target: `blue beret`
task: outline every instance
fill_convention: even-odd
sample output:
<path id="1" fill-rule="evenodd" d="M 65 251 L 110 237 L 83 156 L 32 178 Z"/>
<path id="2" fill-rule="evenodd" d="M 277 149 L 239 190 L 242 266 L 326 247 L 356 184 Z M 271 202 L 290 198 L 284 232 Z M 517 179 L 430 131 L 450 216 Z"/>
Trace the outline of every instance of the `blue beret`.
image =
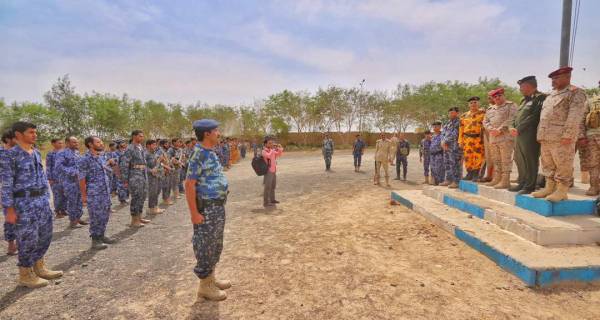
<path id="1" fill-rule="evenodd" d="M 211 130 L 216 128 L 220 125 L 219 124 L 216 120 L 210 119 L 200 119 L 202 120 L 197 120 L 193 122 L 193 129 L 196 130 L 201 130 L 206 131 Z"/>

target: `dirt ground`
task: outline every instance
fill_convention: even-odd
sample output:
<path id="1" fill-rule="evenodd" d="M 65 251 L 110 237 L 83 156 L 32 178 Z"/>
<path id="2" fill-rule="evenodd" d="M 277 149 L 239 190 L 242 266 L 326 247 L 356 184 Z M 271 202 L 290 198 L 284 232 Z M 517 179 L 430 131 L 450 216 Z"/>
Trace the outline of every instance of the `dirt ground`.
<path id="1" fill-rule="evenodd" d="M 138 230 L 128 229 L 128 208 L 120 208 L 110 219 L 108 234 L 120 241 L 109 249 L 98 252 L 89 251 L 88 229 L 66 230 L 66 219 L 55 221 L 54 241 L 47 255 L 50 266 L 65 271 L 65 276 L 47 287 L 35 290 L 16 288 L 16 257 L 0 256 L 0 319 L 432 319 L 597 319 L 600 314 L 600 286 L 596 285 L 536 290 L 525 287 L 517 278 L 499 268 L 491 261 L 418 215 L 402 207 L 389 205 L 390 190 L 372 185 L 372 154 L 365 155 L 364 173 L 353 173 L 351 154 L 339 151 L 333 158 L 333 172 L 326 174 L 320 153 L 287 153 L 280 161 L 277 194 L 281 203 L 275 211 L 264 211 L 261 206 L 261 179 L 255 176 L 247 159 L 227 173 L 231 187 L 231 196 L 227 208 L 225 247 L 218 269 L 219 276 L 233 281 L 234 286 L 227 291 L 229 298 L 223 302 L 195 302 L 197 280 L 192 271 L 195 262 L 191 247 L 192 230 L 185 204 L 181 199 L 164 214 L 152 218 L 152 224 Z M 409 180 L 421 181 L 421 168 L 414 153 L 410 161 Z M 392 189 L 420 189 L 418 185 L 393 181 Z"/>

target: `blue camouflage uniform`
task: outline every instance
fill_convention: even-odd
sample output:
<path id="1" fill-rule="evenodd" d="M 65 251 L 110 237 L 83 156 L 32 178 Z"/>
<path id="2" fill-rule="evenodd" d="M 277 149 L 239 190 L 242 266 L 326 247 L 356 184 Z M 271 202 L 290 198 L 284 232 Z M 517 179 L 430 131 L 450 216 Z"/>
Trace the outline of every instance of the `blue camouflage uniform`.
<path id="1" fill-rule="evenodd" d="M 162 193 L 162 197 L 163 201 L 167 201 L 170 197 L 171 193 L 171 186 L 170 184 L 171 180 L 171 176 L 173 173 L 171 169 L 169 172 L 164 172 L 160 177 L 160 188 Z M 170 159 L 168 154 L 167 151 L 169 151 L 161 147 L 159 147 L 156 152 L 157 157 L 162 157 L 168 159 Z M 167 166 L 172 167 L 169 162 Z"/>
<path id="2" fill-rule="evenodd" d="M 460 124 L 460 119 L 458 118 L 452 119 L 445 123 L 442 129 L 442 143 L 444 143 L 448 146 L 448 150 L 444 152 L 444 162 L 446 177 L 446 181 L 458 183 L 462 177 L 462 159 L 463 153 L 458 143 L 459 130 Z"/>
<path id="3" fill-rule="evenodd" d="M 161 165 L 159 161 L 159 149 L 154 152 L 146 152 L 146 159 L 148 182 L 148 208 L 154 208 L 158 206 L 158 198 L 161 191 L 161 182 L 163 174 L 162 175 Z"/>
<path id="4" fill-rule="evenodd" d="M 431 156 L 430 152 L 430 148 L 432 141 L 427 139 L 422 139 L 419 150 L 420 154 L 420 158 L 422 159 L 424 171 L 424 176 L 427 177 L 429 176 L 430 166 L 430 160 Z"/>
<path id="5" fill-rule="evenodd" d="M 222 149 L 222 153 L 223 157 L 222 162 L 223 166 L 227 167 L 229 163 L 230 155 L 230 147 L 229 143 L 224 143 Z"/>
<path id="6" fill-rule="evenodd" d="M 120 164 L 121 173 L 123 181 L 127 182 L 130 195 L 131 195 L 130 210 L 132 216 L 139 216 L 143 213 L 144 204 L 147 194 L 148 187 L 147 183 L 146 160 L 146 150 L 140 145 L 131 143 L 121 157 Z"/>
<path id="7" fill-rule="evenodd" d="M 407 140 L 398 141 L 396 148 L 396 177 L 400 179 L 400 169 L 402 168 L 403 177 L 405 180 L 407 175 L 407 171 L 408 159 L 407 158 L 410 152 L 410 144 Z"/>
<path id="8" fill-rule="evenodd" d="M 121 203 L 126 202 L 129 197 L 129 191 L 128 189 L 124 187 L 123 178 L 122 176 L 118 178 L 115 174 L 116 187 L 118 199 Z M 118 150 L 114 153 L 117 163 L 119 164 L 121 163 L 121 159 L 123 155 L 124 152 Z"/>
<path id="9" fill-rule="evenodd" d="M 442 141 L 442 134 L 435 134 L 434 132 L 430 145 L 430 154 L 431 174 L 434 180 L 433 183 L 437 185 L 444 182 L 445 176 L 444 157 L 444 153 L 441 145 Z"/>
<path id="10" fill-rule="evenodd" d="M 324 157 L 326 168 L 327 171 L 331 168 L 331 164 L 332 156 L 334 152 L 334 143 L 332 139 L 328 138 L 327 138 L 323 140 L 322 151 L 322 153 Z"/>
<path id="11" fill-rule="evenodd" d="M 53 215 L 49 204 L 48 181 L 42 163 L 41 155 L 37 149 L 30 154 L 17 145 L 6 152 L 1 162 L 0 175 L 2 183 L 1 194 L 3 208 L 14 207 L 18 218 L 15 226 L 18 249 L 18 266 L 28 268 L 45 255 L 51 243 L 53 227 Z"/>
<path id="12" fill-rule="evenodd" d="M 3 228 L 4 234 L 4 239 L 7 241 L 11 241 L 16 240 L 16 235 L 15 224 L 9 224 L 9 223 L 5 221 L 4 224 Z M 7 150 L 2 146 L 0 146 L 0 164 L 2 161 L 6 161 L 9 159 L 4 159 L 5 156 L 7 156 L 6 153 Z M 3 207 L 3 212 L 6 217 L 6 209 L 7 208 Z"/>
<path id="13" fill-rule="evenodd" d="M 364 149 L 366 146 L 365 142 L 361 139 L 356 139 L 353 145 L 353 149 L 354 167 L 359 167 L 361 166 L 362 156 Z"/>
<path id="14" fill-rule="evenodd" d="M 80 219 L 83 214 L 83 206 L 79 187 L 78 170 L 78 163 L 81 157 L 78 150 L 73 150 L 69 148 L 66 148 L 57 153 L 55 163 L 54 169 L 65 195 L 66 201 L 66 210 L 71 222 L 76 221 Z"/>
<path id="15" fill-rule="evenodd" d="M 87 199 L 87 206 L 90 219 L 90 236 L 94 239 L 101 239 L 104 235 L 109 218 L 111 209 L 110 177 L 113 171 L 109 169 L 103 156 L 95 156 L 88 152 L 81 158 L 78 164 L 79 180 L 85 180 Z"/>
<path id="16" fill-rule="evenodd" d="M 194 232 L 192 240 L 194 250 L 197 261 L 197 265 L 194 269 L 195 274 L 200 278 L 206 278 L 213 272 L 215 267 L 219 260 L 223 247 L 223 235 L 225 220 L 225 210 L 224 205 L 228 191 L 228 183 L 226 178 L 223 173 L 222 167 L 217 156 L 213 150 L 202 147 L 201 144 L 197 144 L 188 163 L 188 168 L 186 179 L 197 181 L 196 188 L 196 196 L 200 205 L 198 209 L 200 213 L 204 215 L 204 222 L 201 224 L 194 225 Z"/>
<path id="17" fill-rule="evenodd" d="M 48 180 L 54 183 L 50 185 L 52 192 L 54 209 L 55 213 L 66 213 L 66 200 L 64 191 L 61 184 L 59 182 L 58 177 L 55 171 L 55 163 L 56 157 L 59 151 L 49 151 L 46 156 L 46 173 Z"/>

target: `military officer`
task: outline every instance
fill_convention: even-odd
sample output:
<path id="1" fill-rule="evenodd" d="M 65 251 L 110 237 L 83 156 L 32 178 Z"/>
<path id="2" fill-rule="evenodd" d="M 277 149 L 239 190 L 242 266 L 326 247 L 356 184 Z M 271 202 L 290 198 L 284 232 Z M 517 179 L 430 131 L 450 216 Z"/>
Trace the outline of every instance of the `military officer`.
<path id="1" fill-rule="evenodd" d="M 517 111 L 516 103 L 506 100 L 504 93 L 504 88 L 498 88 L 489 93 L 494 100 L 494 105 L 489 108 L 486 113 L 484 118 L 483 125 L 489 132 L 490 148 L 488 149 L 491 154 L 494 164 L 494 173 L 492 181 L 486 184 L 497 189 L 508 189 L 510 186 L 510 175 L 512 168 L 512 156 L 514 148 L 514 137 L 509 134 L 509 129 Z"/>
<path id="2" fill-rule="evenodd" d="M 50 141 L 53 148 L 54 149 L 46 154 L 46 172 L 52 192 L 53 196 L 53 202 L 55 210 L 56 218 L 62 218 L 67 215 L 66 210 L 66 198 L 62 186 L 59 182 L 58 178 L 55 171 L 55 164 L 56 156 L 60 151 L 64 149 L 64 142 L 60 139 L 54 138 Z"/>
<path id="3" fill-rule="evenodd" d="M 165 210 L 158 208 L 158 198 L 161 191 L 161 177 L 164 171 L 162 167 L 162 164 L 159 158 L 160 156 L 157 152 L 157 141 L 151 139 L 146 141 L 146 160 L 148 180 L 148 205 L 150 214 L 162 214 Z"/>
<path id="4" fill-rule="evenodd" d="M 480 171 L 479 176 L 480 174 L 479 182 L 491 182 L 492 180 L 494 168 L 493 161 L 491 154 L 491 147 L 489 137 L 490 139 L 489 131 L 483 127 L 483 133 L 484 155 L 484 160 L 485 162 Z M 494 99 L 489 95 L 493 90 L 488 93 L 487 97 L 488 103 L 488 107 L 486 111 L 490 109 L 494 104 Z"/>
<path id="5" fill-rule="evenodd" d="M 395 156 L 396 158 L 396 176 L 395 180 L 401 180 L 400 174 L 400 170 L 402 167 L 402 180 L 406 182 L 408 160 L 408 156 L 410 153 L 410 143 L 405 139 L 404 134 L 398 133 L 397 138 L 398 136 L 398 141 L 395 148 L 396 152 Z"/>
<path id="6" fill-rule="evenodd" d="M 193 127 L 199 142 L 195 147 L 189 162 L 185 185 L 186 198 L 194 230 L 192 241 L 197 263 L 194 272 L 200 280 L 197 297 L 217 301 L 226 299 L 227 295 L 224 290 L 230 288 L 232 284 L 228 281 L 215 279 L 215 269 L 220 257 L 223 247 L 223 236 L 225 220 L 225 204 L 228 192 L 228 183 L 217 156 L 212 149 L 218 144 L 220 135 L 217 122 L 210 119 L 203 119 L 194 122 Z"/>
<path id="7" fill-rule="evenodd" d="M 163 173 L 160 177 L 162 197 L 163 200 L 162 205 L 173 205 L 174 203 L 171 197 L 171 177 L 173 173 L 173 169 L 168 152 L 170 149 L 170 145 L 168 140 L 159 140 L 159 147 L 156 152 L 164 169 Z"/>
<path id="8" fill-rule="evenodd" d="M 83 207 L 78 179 L 78 163 L 81 157 L 79 151 L 79 140 L 75 137 L 72 136 L 65 139 L 66 144 L 66 148 L 59 152 L 56 157 L 55 164 L 55 170 L 62 188 L 65 194 L 67 212 L 70 222 L 70 228 L 78 228 L 89 223 L 81 219 L 83 212 Z"/>
<path id="9" fill-rule="evenodd" d="M 537 81 L 535 76 L 527 76 L 518 81 L 523 98 L 519 106 L 515 117 L 511 126 L 510 133 L 515 139 L 515 160 L 518 170 L 518 184 L 508 190 L 522 194 L 528 194 L 535 191 L 539 164 L 540 146 L 536 139 L 537 129 L 539 122 L 542 105 L 547 95 L 540 93 L 537 89 Z"/>
<path id="10" fill-rule="evenodd" d="M 463 179 L 476 181 L 479 177 L 479 172 L 483 164 L 484 151 L 483 134 L 483 119 L 486 112 L 480 108 L 480 97 L 475 96 L 468 98 L 469 110 L 460 117 L 459 145 L 463 148 L 464 164 L 467 171 L 467 176 Z"/>
<path id="11" fill-rule="evenodd" d="M 380 139 L 376 140 L 375 157 L 375 164 L 374 185 L 380 185 L 381 168 L 383 168 L 387 187 L 390 187 L 389 180 L 389 166 L 393 161 L 394 156 L 392 143 L 387 137 L 384 132 L 380 133 Z"/>
<path id="12" fill-rule="evenodd" d="M 82 157 L 78 164 L 78 172 L 81 195 L 83 204 L 87 206 L 90 219 L 90 234 L 92 241 L 92 249 L 97 250 L 107 249 L 107 244 L 113 244 L 115 241 L 105 236 L 106 227 L 108 222 L 111 210 L 110 174 L 112 173 L 110 166 L 101 155 L 104 148 L 103 142 L 99 137 L 91 136 L 84 139 L 84 144 L 89 151 Z"/>
<path id="13" fill-rule="evenodd" d="M 439 185 L 450 187 L 448 188 L 458 188 L 458 184 L 462 176 L 462 151 L 458 143 L 460 120 L 458 116 L 459 109 L 457 107 L 453 107 L 448 110 L 449 114 L 449 120 L 444 126 L 442 132 L 442 147 L 444 151 L 444 163 L 446 178 L 445 182 Z"/>
<path id="14" fill-rule="evenodd" d="M 570 84 L 572 67 L 562 67 L 548 75 L 552 80 L 553 89 L 543 103 L 537 134 L 537 139 L 541 145 L 541 161 L 543 174 L 546 178 L 545 188 L 531 194 L 537 198 L 545 198 L 550 201 L 557 202 L 568 198 L 567 193 L 573 179 L 573 164 L 576 145 L 578 141 L 585 144 L 585 115 L 587 111 L 586 96 L 583 90 Z"/>
<path id="15" fill-rule="evenodd" d="M 433 179 L 429 180 L 430 172 L 430 157 L 431 159 L 430 148 L 432 139 L 432 135 L 430 130 L 426 130 L 424 133 L 425 137 L 421 141 L 419 145 L 419 157 L 420 161 L 423 165 L 424 175 L 424 180 L 423 184 L 433 184 Z"/>
<path id="16" fill-rule="evenodd" d="M 123 178 L 119 168 L 118 172 L 113 171 L 116 177 L 116 181 L 117 193 L 118 199 L 121 205 L 127 205 L 129 197 L 129 189 L 125 188 Z M 120 164 L 122 157 L 126 150 L 128 145 L 125 141 L 118 141 L 118 148 L 114 155 L 116 159 L 118 164 Z"/>
<path id="17" fill-rule="evenodd" d="M 16 255 L 17 253 L 16 233 L 15 228 L 15 224 L 8 223 L 5 218 L 4 227 L 4 238 L 8 244 L 7 251 L 7 255 Z M 10 128 L 3 133 L 2 138 L 2 144 L 0 147 L 0 162 L 5 161 L 2 157 L 6 156 L 6 152 L 12 148 L 13 148 L 16 143 L 14 133 Z M 6 219 L 6 208 L 3 208 L 3 213 Z"/>
<path id="18" fill-rule="evenodd" d="M 580 150 L 584 149 L 588 152 L 585 152 L 582 160 L 589 171 L 590 177 L 590 187 L 586 194 L 592 196 L 597 196 L 600 192 L 600 95 L 596 95 L 588 100 L 588 106 L 589 112 L 586 117 L 585 123 L 586 127 L 586 140 L 581 142 Z"/>
<path id="19" fill-rule="evenodd" d="M 36 125 L 20 121 L 13 124 L 12 129 L 16 138 L 17 145 L 6 152 L 0 163 L 0 181 L 2 182 L 1 195 L 2 206 L 6 209 L 6 221 L 11 224 L 15 224 L 18 249 L 18 262 L 19 272 L 18 285 L 30 288 L 37 288 L 48 285 L 48 280 L 61 277 L 63 273 L 59 271 L 52 271 L 46 267 L 44 257 L 52 241 L 53 215 L 49 202 L 49 197 L 46 174 L 43 169 L 41 154 L 34 146 L 37 139 Z"/>
<path id="20" fill-rule="evenodd" d="M 144 133 L 140 130 L 134 130 L 131 135 L 131 142 L 122 157 L 120 163 L 120 168 L 123 181 L 124 187 L 128 189 L 131 196 L 130 210 L 131 216 L 131 227 L 142 227 L 151 221 L 141 218 L 143 211 L 148 188 L 147 182 L 146 161 L 145 151 L 141 144 L 144 140 Z"/>
<path id="21" fill-rule="evenodd" d="M 330 171 L 331 169 L 331 164 L 332 156 L 334 152 L 334 142 L 331 138 L 329 133 L 326 133 L 324 139 L 322 143 L 322 152 L 325 162 L 326 171 Z"/>
<path id="22" fill-rule="evenodd" d="M 442 123 L 440 121 L 432 122 L 433 134 L 430 145 L 430 153 L 431 173 L 432 179 L 431 184 L 438 185 L 444 182 L 445 178 L 444 155 L 444 151 L 442 145 L 442 138 L 443 138 L 441 130 Z"/>
<path id="23" fill-rule="evenodd" d="M 357 134 L 355 140 L 353 144 L 353 155 L 355 172 L 360 172 L 361 163 L 362 161 L 362 157 L 364 153 L 364 149 L 366 148 L 366 145 L 360 134 Z"/>

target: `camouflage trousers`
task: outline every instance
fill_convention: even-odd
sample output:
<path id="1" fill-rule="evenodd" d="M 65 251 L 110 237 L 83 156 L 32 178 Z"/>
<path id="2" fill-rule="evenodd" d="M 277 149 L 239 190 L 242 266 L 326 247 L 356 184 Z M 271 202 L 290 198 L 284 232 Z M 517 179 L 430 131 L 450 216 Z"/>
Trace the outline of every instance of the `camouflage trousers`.
<path id="1" fill-rule="evenodd" d="M 144 204 L 147 196 L 148 188 L 146 176 L 136 175 L 130 178 L 128 185 L 129 192 L 131 197 L 130 206 L 130 211 L 131 215 L 136 216 L 141 215 L 143 212 Z"/>
<path id="2" fill-rule="evenodd" d="M 115 177 L 115 181 L 116 189 L 119 201 L 122 202 L 126 201 L 129 197 L 129 190 L 126 188 L 125 187 L 122 180 L 118 178 Z"/>
<path id="3" fill-rule="evenodd" d="M 66 200 L 66 210 L 69 217 L 70 221 L 75 221 L 81 218 L 83 214 L 83 205 L 80 191 L 78 182 L 70 182 L 62 182 L 62 188 L 63 188 Z"/>
<path id="4" fill-rule="evenodd" d="M 361 166 L 362 158 L 362 154 L 360 153 L 354 153 L 353 156 L 354 163 L 354 167 L 359 167 Z"/>
<path id="5" fill-rule="evenodd" d="M 498 173 L 507 174 L 511 173 L 512 169 L 512 159 L 514 148 L 514 141 L 510 140 L 490 144 L 490 148 L 488 149 L 491 155 L 495 170 L 497 170 Z"/>
<path id="6" fill-rule="evenodd" d="M 150 174 L 148 177 L 148 207 L 150 208 L 154 208 L 158 206 L 158 201 L 159 195 L 161 191 L 161 177 L 157 176 L 154 176 Z"/>
<path id="7" fill-rule="evenodd" d="M 11 241 L 16 240 L 16 228 L 15 224 L 12 224 L 5 222 L 4 223 L 3 229 L 4 233 L 4 237 L 5 241 Z"/>
<path id="8" fill-rule="evenodd" d="M 202 211 L 204 218 L 204 223 L 195 225 L 192 240 L 193 248 L 197 263 L 194 269 L 194 273 L 201 279 L 208 277 L 214 270 L 217 263 L 219 262 L 221 253 L 223 249 L 223 240 L 225 220 L 225 208 L 222 206 L 211 206 L 205 207 Z"/>
<path id="9" fill-rule="evenodd" d="M 104 236 L 107 224 L 109 220 L 110 215 L 111 207 L 110 195 L 103 195 L 95 196 L 89 195 L 87 200 L 88 212 L 90 219 L 90 229 L 89 227 L 91 237 L 99 237 Z"/>
<path id="10" fill-rule="evenodd" d="M 461 180 L 462 176 L 462 158 L 463 152 L 459 149 L 449 149 L 448 151 L 444 151 L 443 155 L 444 159 L 444 164 L 446 180 L 452 182 L 457 182 L 457 183 Z"/>
<path id="11" fill-rule="evenodd" d="M 52 239 L 53 225 L 53 216 L 47 195 L 46 196 L 34 197 L 15 198 L 15 210 L 18 217 L 15 227 L 17 244 L 19 249 L 18 254 L 18 266 L 23 267 L 32 267 L 34 263 L 45 255 L 50 245 Z"/>
<path id="12" fill-rule="evenodd" d="M 51 188 L 53 197 L 53 202 L 54 208 L 56 213 L 65 213 L 67 208 L 66 207 L 66 198 L 62 184 L 58 183 L 51 184 Z"/>
<path id="13" fill-rule="evenodd" d="M 575 141 L 565 146 L 558 141 L 541 141 L 541 158 L 542 172 L 546 178 L 554 179 L 557 182 L 570 185 L 573 177 L 573 165 L 575 153 Z"/>
<path id="14" fill-rule="evenodd" d="M 381 175 L 381 168 L 383 167 L 385 179 L 387 183 L 389 180 L 389 163 L 386 161 L 375 161 L 375 174 L 374 178 L 375 182 L 379 183 Z"/>
<path id="15" fill-rule="evenodd" d="M 581 170 L 584 171 L 588 171 L 594 168 L 600 168 L 600 135 L 593 135 L 587 137 L 588 144 L 584 146 L 578 146 L 578 153 L 579 151 Z"/>
<path id="16" fill-rule="evenodd" d="M 170 174 L 170 179 L 169 184 L 171 189 L 171 193 L 175 194 L 175 193 L 179 192 L 179 187 L 181 171 L 182 170 L 180 167 L 179 169 L 175 169 L 171 175 Z"/>
<path id="17" fill-rule="evenodd" d="M 440 154 L 432 154 L 431 157 L 430 161 L 431 167 L 431 174 L 434 180 L 433 183 L 435 184 L 439 184 L 445 181 L 445 176 L 444 157 L 443 153 L 438 153 Z"/>
<path id="18" fill-rule="evenodd" d="M 424 155 L 423 158 L 423 162 L 424 176 L 427 177 L 429 176 L 430 170 L 430 155 Z"/>
<path id="19" fill-rule="evenodd" d="M 326 169 L 330 169 L 331 168 L 332 154 L 333 153 L 327 153 L 327 151 L 324 155 L 324 157 Z"/>
<path id="20" fill-rule="evenodd" d="M 169 199 L 171 192 L 171 177 L 172 173 L 168 173 L 170 174 L 165 174 L 160 180 L 160 186 L 162 193 L 162 197 L 165 202 L 168 198 Z"/>

